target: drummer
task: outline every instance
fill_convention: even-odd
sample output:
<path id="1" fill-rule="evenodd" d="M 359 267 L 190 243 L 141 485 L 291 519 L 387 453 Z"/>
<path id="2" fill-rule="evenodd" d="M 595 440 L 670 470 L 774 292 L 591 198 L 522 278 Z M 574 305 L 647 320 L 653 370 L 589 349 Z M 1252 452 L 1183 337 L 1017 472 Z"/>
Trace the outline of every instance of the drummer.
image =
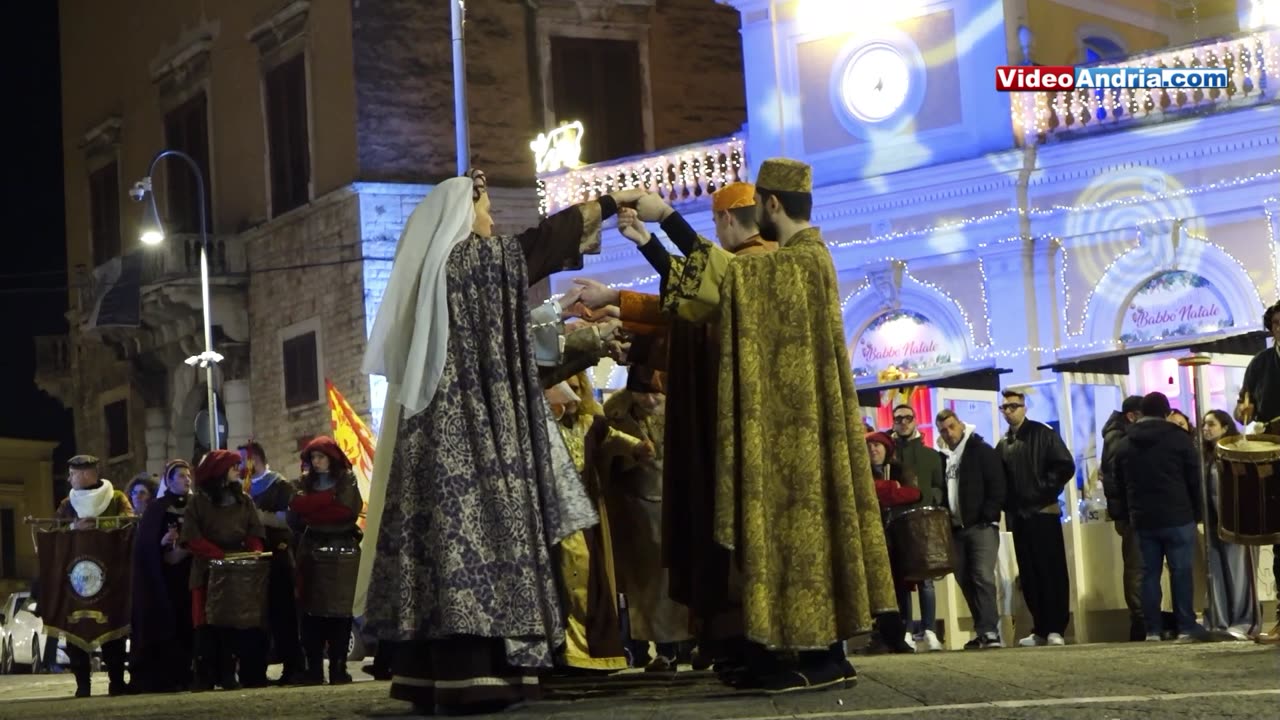
<path id="1" fill-rule="evenodd" d="M 314 553 L 315 548 L 335 546 L 354 549 L 358 554 L 360 531 L 356 523 L 363 502 L 350 461 L 332 438 L 322 436 L 311 441 L 302 451 L 302 460 L 307 469 L 298 482 L 301 493 L 293 498 L 289 508 L 303 528 L 298 555 L 301 579 L 302 641 L 307 664 L 304 679 L 305 684 L 323 684 L 323 662 L 327 643 L 329 666 L 329 685 L 350 684 L 353 680 L 346 668 L 348 645 L 352 627 L 352 608 L 358 561 L 337 568 L 340 577 L 325 576 L 320 584 L 316 580 L 319 569 Z"/>
<path id="2" fill-rule="evenodd" d="M 191 570 L 192 612 L 195 631 L 196 674 L 193 690 L 210 690 L 215 684 L 227 691 L 241 688 L 236 676 L 236 658 L 243 655 L 253 656 L 262 640 L 260 630 L 242 630 L 210 626 L 206 620 L 207 584 L 210 560 L 221 560 L 230 552 L 263 552 L 265 532 L 253 501 L 244 493 L 239 471 L 241 458 L 238 453 L 225 450 L 214 450 L 204 457 L 194 474 L 197 491 L 188 502 L 180 537 L 194 557 Z M 243 602 L 254 602 L 257 598 L 244 598 Z"/>
<path id="3" fill-rule="evenodd" d="M 896 445 L 888 434 L 883 432 L 873 432 L 866 435 L 867 446 L 879 504 L 886 521 L 891 518 L 895 508 L 900 508 L 920 502 L 922 492 L 895 457 Z M 907 630 L 899 613 L 890 613 L 876 617 L 876 632 L 881 644 L 896 653 L 914 653 L 916 649 L 913 633 Z M 890 568 L 895 576 L 894 580 L 899 589 L 909 586 L 897 577 L 898 568 Z"/>
<path id="4" fill-rule="evenodd" d="M 1266 309 L 1263 316 L 1263 325 L 1272 335 L 1273 345 L 1256 355 L 1247 366 L 1234 416 L 1239 421 L 1246 426 L 1246 432 L 1261 432 L 1259 427 L 1247 427 L 1252 423 L 1262 423 L 1271 426 L 1266 430 L 1272 434 L 1280 434 L 1280 390 L 1280 301 Z M 1277 622 L 1271 632 L 1260 636 L 1259 641 L 1271 644 L 1280 644 L 1280 602 L 1277 606 Z M 1280 579 L 1280 545 L 1274 545 L 1273 550 L 1273 576 Z"/>
<path id="5" fill-rule="evenodd" d="M 58 507 L 55 517 L 71 522 L 72 530 L 107 529 L 116 525 L 115 521 L 103 520 L 100 524 L 98 519 L 133 515 L 131 503 L 124 493 L 114 488 L 110 481 L 99 476 L 99 459 L 91 455 L 77 455 L 68 461 L 70 494 Z M 103 661 L 107 667 L 109 679 L 109 696 L 128 694 L 128 687 L 124 681 L 125 661 L 125 639 L 121 638 L 101 644 Z M 76 697 L 90 697 L 90 654 L 69 642 L 66 648 L 69 662 L 77 682 Z"/>

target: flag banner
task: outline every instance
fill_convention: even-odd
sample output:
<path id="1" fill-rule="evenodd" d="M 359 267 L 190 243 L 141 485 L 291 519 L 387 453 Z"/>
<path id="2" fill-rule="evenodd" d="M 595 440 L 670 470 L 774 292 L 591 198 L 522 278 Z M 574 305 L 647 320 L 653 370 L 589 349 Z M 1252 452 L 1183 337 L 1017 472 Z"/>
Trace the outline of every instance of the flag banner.
<path id="1" fill-rule="evenodd" d="M 38 530 L 35 534 L 39 565 L 39 614 L 43 620 L 46 633 L 52 636 L 60 634 L 71 644 L 90 652 L 104 643 L 127 636 L 130 632 L 131 612 L 132 554 L 135 532 L 134 522 L 125 522 L 121 528 L 77 530 L 63 529 Z"/>
<path id="2" fill-rule="evenodd" d="M 372 475 L 374 452 L 376 443 L 367 425 L 349 404 L 333 383 L 326 378 L 325 382 L 331 417 L 331 422 L 334 439 L 351 463 L 364 504 L 358 523 L 361 530 L 365 529 L 370 490 L 370 480 Z"/>

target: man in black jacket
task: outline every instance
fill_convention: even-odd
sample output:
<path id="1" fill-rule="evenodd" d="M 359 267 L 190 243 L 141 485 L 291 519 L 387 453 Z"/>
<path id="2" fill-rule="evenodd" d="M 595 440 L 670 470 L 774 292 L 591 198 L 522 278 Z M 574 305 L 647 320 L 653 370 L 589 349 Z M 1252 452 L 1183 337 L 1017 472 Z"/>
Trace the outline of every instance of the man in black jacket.
<path id="1" fill-rule="evenodd" d="M 1005 508 L 1007 526 L 1013 536 L 1022 594 L 1033 619 L 1032 633 L 1018 642 L 1020 646 L 1065 645 L 1064 633 L 1069 620 L 1069 580 L 1058 498 L 1066 484 L 1075 474 L 1075 462 L 1059 434 L 1046 424 L 1027 419 L 1025 392 L 1008 388 L 1003 393 L 1004 404 L 1000 407 L 1010 428 L 995 448 L 1004 463 L 1007 486 Z"/>
<path id="2" fill-rule="evenodd" d="M 1128 429 L 1126 442 L 1115 461 L 1115 476 L 1120 502 L 1110 513 L 1119 520 L 1130 522 L 1138 536 L 1143 558 L 1142 593 L 1148 640 L 1160 640 L 1162 631 L 1161 579 L 1164 563 L 1168 561 L 1173 604 L 1180 640 L 1205 635 L 1204 628 L 1197 623 L 1194 608 L 1192 567 L 1196 537 L 1196 524 L 1202 517 L 1199 458 L 1191 436 L 1166 419 L 1170 412 L 1168 397 L 1155 391 L 1143 398 L 1141 406 L 1142 417 Z"/>
<path id="3" fill-rule="evenodd" d="M 945 409 L 936 416 L 935 425 L 941 438 L 937 448 L 945 460 L 944 470 L 947 505 L 951 513 L 956 560 L 955 575 L 974 619 L 975 637 L 965 645 L 966 649 L 1000 648 L 995 577 L 999 543 L 998 523 L 1005 500 L 1006 483 L 1003 465 L 995 450 L 970 426 L 964 424 L 951 409 Z"/>
<path id="4" fill-rule="evenodd" d="M 1129 523 L 1118 520 L 1111 514 L 1115 530 L 1122 540 L 1123 578 L 1125 597 L 1131 620 L 1129 641 L 1141 641 L 1145 639 L 1146 630 L 1142 609 L 1142 557 L 1137 537 Z M 1109 509 L 1123 502 L 1114 483 L 1114 462 L 1120 448 L 1124 445 L 1127 428 L 1140 417 L 1141 396 L 1129 396 L 1124 401 L 1120 411 L 1113 411 L 1102 429 L 1103 445 L 1100 464 L 1102 485 Z"/>

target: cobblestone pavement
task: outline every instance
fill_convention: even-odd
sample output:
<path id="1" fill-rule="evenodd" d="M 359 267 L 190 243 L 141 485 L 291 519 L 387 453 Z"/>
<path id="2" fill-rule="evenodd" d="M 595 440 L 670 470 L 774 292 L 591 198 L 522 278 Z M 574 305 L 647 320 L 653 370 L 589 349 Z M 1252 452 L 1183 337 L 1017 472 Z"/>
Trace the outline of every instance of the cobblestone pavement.
<path id="1" fill-rule="evenodd" d="M 737 694 L 719 685 L 709 673 L 682 672 L 665 678 L 632 671 L 601 680 L 560 682 L 550 686 L 547 699 L 500 715 L 515 720 L 553 718 L 557 720 L 795 720 L 915 716 L 934 720 L 1024 718 L 1112 719 L 1274 717 L 1280 704 L 1280 648 L 1243 644 L 1134 644 L 947 652 L 910 656 L 853 657 L 861 676 L 856 688 L 769 698 Z M 69 700 L 75 684 L 70 675 L 0 676 L 0 719 L 88 718 L 95 720 L 118 718 L 384 718 L 404 717 L 408 707 L 387 697 L 387 684 L 368 680 L 353 662 L 351 670 L 360 681 L 345 687 L 275 688 L 247 691 Z M 105 693 L 105 676 L 95 676 L 95 692 Z"/>

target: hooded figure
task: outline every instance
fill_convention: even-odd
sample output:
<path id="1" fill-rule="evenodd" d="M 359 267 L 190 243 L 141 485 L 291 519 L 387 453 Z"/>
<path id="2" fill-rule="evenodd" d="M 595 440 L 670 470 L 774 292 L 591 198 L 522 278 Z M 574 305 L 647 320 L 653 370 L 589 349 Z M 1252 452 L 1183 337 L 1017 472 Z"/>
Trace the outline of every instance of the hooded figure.
<path id="1" fill-rule="evenodd" d="M 193 630 L 189 584 L 192 556 L 179 541 L 192 480 L 190 463 L 180 459 L 169 461 L 161 476 L 157 499 L 150 502 L 143 514 L 135 537 L 133 583 L 132 587 L 133 613 L 129 663 L 132 689 L 137 692 L 183 691 L 190 685 L 193 654 Z"/>

